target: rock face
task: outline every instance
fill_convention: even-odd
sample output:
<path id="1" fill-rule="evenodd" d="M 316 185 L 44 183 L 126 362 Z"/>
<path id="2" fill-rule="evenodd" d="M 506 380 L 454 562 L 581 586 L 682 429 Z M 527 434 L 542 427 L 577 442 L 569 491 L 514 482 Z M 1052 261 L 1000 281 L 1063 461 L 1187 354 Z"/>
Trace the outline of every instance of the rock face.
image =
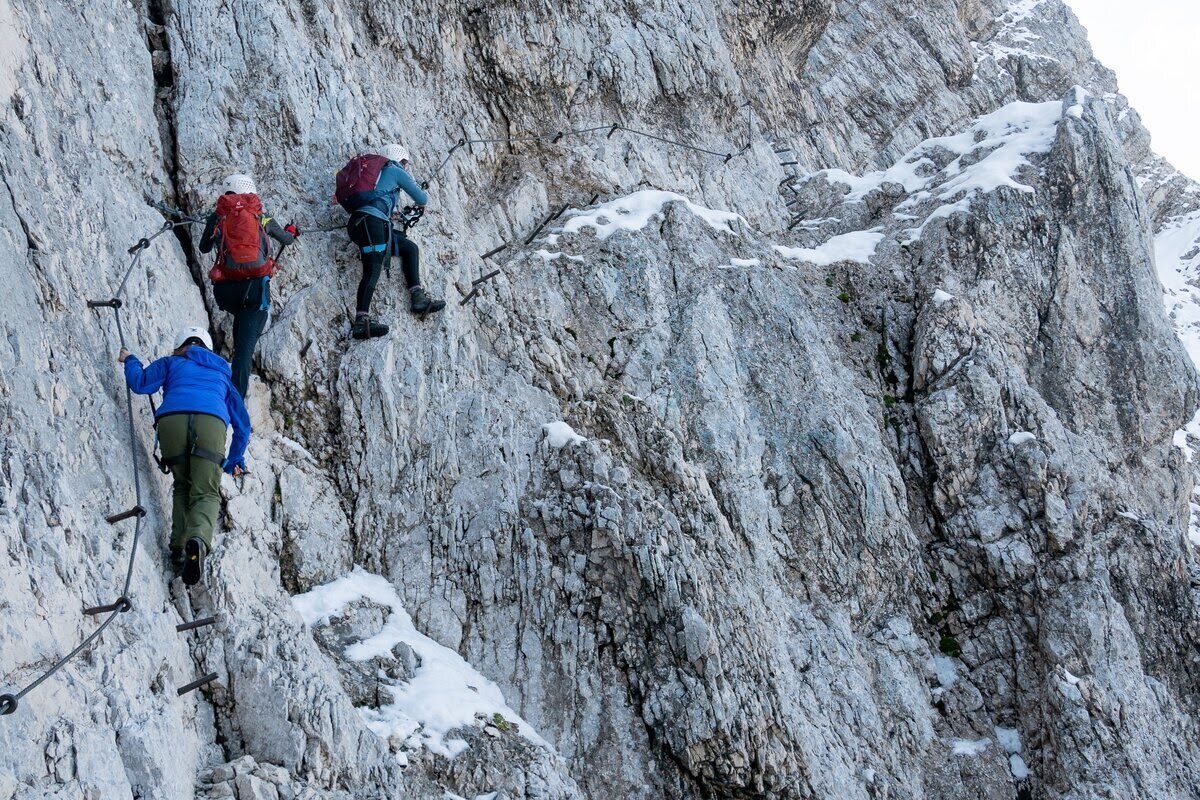
<path id="1" fill-rule="evenodd" d="M 703 2 L 581 3 L 258 3 L 194 0 L 35 4 L 0 0 L 0 233 L 8 301 L 0 306 L 0 535 L 11 566 L 0 588 L 0 692 L 24 686 L 96 627 L 81 605 L 112 600 L 131 549 L 131 522 L 108 526 L 102 516 L 133 505 L 132 469 L 140 470 L 148 513 L 135 561 L 133 609 L 0 722 L 0 798 L 707 798 L 1191 797 L 1200 792 L 1200 571 L 1190 531 L 1194 446 L 1200 386 L 1183 342 L 1197 355 L 1197 187 L 1152 153 L 1149 138 L 1061 0 Z M 163 550 L 170 488 L 152 467 L 153 428 L 138 403 L 136 464 L 130 464 L 112 311 L 87 311 L 85 300 L 112 297 L 135 242 L 162 227 L 156 200 L 197 212 L 210 208 L 222 176 L 250 170 L 272 215 L 310 229 L 284 256 L 248 402 L 255 427 L 248 477 L 222 485 L 227 501 L 205 585 L 190 592 L 168 578 Z M 353 151 L 404 138 L 435 198 L 413 238 L 421 245 L 425 286 L 451 303 L 439 318 L 410 318 L 400 276 L 381 282 L 374 309 L 394 324 L 389 338 L 354 344 L 346 333 L 359 266 L 327 203 L 332 175 Z M 209 319 L 227 352 L 229 331 L 187 227 L 153 241 L 126 287 L 123 329 L 144 359 L 163 354 L 176 325 Z M 388 710 L 463 658 L 457 726 L 437 736 L 437 692 L 403 731 Z M 312 613 L 346 574 L 381 575 L 395 600 L 363 595 Z M 172 625 L 211 613 L 218 624 L 180 635 Z M 173 688 L 211 671 L 218 680 L 180 698 Z M 483 711 L 494 688 L 514 714 Z M 462 306 L 475 278 L 502 269 Z M 712 151 L 686 150 L 630 129 Z"/>

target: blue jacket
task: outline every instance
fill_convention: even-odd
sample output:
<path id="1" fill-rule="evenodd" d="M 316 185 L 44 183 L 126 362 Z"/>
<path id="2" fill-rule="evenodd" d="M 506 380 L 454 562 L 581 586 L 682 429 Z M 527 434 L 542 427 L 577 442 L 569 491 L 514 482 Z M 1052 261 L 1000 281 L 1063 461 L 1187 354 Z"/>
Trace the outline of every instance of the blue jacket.
<path id="1" fill-rule="evenodd" d="M 224 359 L 203 347 L 193 345 L 181 356 L 172 355 L 158 359 L 145 368 L 137 357 L 130 355 L 124 363 L 126 381 L 132 392 L 149 395 L 163 389 L 163 397 L 155 418 L 178 413 L 199 413 L 212 415 L 233 426 L 233 435 L 229 453 L 224 465 L 225 471 L 231 473 L 235 466 L 245 469 L 243 458 L 251 430 L 250 420 L 242 399 L 231 382 L 231 367 Z"/>
<path id="2" fill-rule="evenodd" d="M 367 198 L 364 204 L 355 209 L 355 213 L 361 213 L 384 219 L 389 220 L 398 202 L 400 190 L 408 194 L 417 205 L 426 205 L 429 200 L 428 195 L 405 169 L 395 162 L 389 162 L 380 173 L 374 192 L 364 194 Z"/>

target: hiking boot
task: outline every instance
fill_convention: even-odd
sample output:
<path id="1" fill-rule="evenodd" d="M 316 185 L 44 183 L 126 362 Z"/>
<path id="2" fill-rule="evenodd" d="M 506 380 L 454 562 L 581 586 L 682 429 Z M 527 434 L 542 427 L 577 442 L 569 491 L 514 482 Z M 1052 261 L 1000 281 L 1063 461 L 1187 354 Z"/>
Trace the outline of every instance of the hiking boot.
<path id="1" fill-rule="evenodd" d="M 441 311 L 446 306 L 443 300 L 431 298 L 421 287 L 415 287 L 411 292 L 411 310 L 413 314 L 423 316 Z"/>
<path id="2" fill-rule="evenodd" d="M 184 562 L 182 572 L 182 579 L 184 584 L 189 586 L 197 584 L 203 575 L 204 563 L 207 548 L 200 538 L 195 537 L 187 541 L 184 550 Z"/>
<path id="3" fill-rule="evenodd" d="M 385 324 L 373 321 L 366 317 L 361 318 L 357 318 L 352 325 L 351 330 L 352 337 L 359 340 L 376 337 L 380 337 L 389 333 L 389 326 Z"/>

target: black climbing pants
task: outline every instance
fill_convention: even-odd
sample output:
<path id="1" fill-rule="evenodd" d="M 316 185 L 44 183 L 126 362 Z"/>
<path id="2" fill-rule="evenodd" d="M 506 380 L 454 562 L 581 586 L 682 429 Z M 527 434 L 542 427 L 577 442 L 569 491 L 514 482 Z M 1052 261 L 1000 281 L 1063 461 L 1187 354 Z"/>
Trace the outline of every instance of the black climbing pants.
<path id="1" fill-rule="evenodd" d="M 245 281 L 224 281 L 213 284 L 214 298 L 221 309 L 233 315 L 234 319 L 233 332 L 234 344 L 231 362 L 233 383 L 242 397 L 246 396 L 254 351 L 267 321 L 270 307 L 269 278 L 257 278 Z"/>
<path id="2" fill-rule="evenodd" d="M 359 249 L 363 267 L 363 274 L 358 287 L 356 311 L 360 314 L 368 313 L 374 292 L 382 270 L 390 258 L 399 257 L 406 284 L 410 289 L 420 284 L 419 248 L 401 232 L 392 228 L 390 222 L 370 215 L 357 213 L 352 215 L 347 227 L 351 240 Z"/>

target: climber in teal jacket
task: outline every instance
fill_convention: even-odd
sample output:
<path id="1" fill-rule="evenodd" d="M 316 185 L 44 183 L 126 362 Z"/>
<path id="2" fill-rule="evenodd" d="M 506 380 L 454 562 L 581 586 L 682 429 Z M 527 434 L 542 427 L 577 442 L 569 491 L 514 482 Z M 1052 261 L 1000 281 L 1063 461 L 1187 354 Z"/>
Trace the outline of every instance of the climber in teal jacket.
<path id="1" fill-rule="evenodd" d="M 156 412 L 156 425 L 164 468 L 169 468 L 174 480 L 172 528 L 170 547 L 172 561 L 188 585 L 198 582 L 203 572 L 203 559 L 212 546 L 212 538 L 220 506 L 220 469 L 236 476 L 245 471 L 244 454 L 252 428 L 241 395 L 232 383 L 230 363 L 212 352 L 212 341 L 206 329 L 188 326 L 177 333 L 174 352 L 144 368 L 140 360 L 123 348 L 117 358 L 123 363 L 126 381 L 132 392 L 150 395 L 162 389 L 163 399 Z M 225 455 L 226 430 L 231 424 L 234 430 L 229 453 Z"/>
<path id="2" fill-rule="evenodd" d="M 406 232 L 392 227 L 391 218 L 403 192 L 410 196 L 416 205 L 423 208 L 429 201 L 429 197 L 407 170 L 410 155 L 403 145 L 396 143 L 378 148 L 378 153 L 356 156 L 343 169 L 343 173 L 372 159 L 377 163 L 386 159 L 372 186 L 369 181 L 339 201 L 350 214 L 347 226 L 348 235 L 359 250 L 363 268 L 363 275 L 357 290 L 355 319 L 351 327 L 351 335 L 357 340 L 386 335 L 390 326 L 370 318 L 370 307 L 377 283 L 384 267 L 393 257 L 399 258 L 403 275 L 409 290 L 411 312 L 423 318 L 444 309 L 445 301 L 429 296 L 421 283 L 419 246 L 407 237 Z"/>

